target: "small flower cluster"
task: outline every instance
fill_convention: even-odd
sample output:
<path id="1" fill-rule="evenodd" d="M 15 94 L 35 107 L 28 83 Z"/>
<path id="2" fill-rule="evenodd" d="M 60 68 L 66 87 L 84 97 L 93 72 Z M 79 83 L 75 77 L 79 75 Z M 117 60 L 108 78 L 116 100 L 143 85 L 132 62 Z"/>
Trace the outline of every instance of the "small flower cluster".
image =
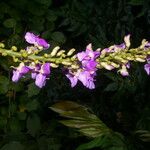
<path id="1" fill-rule="evenodd" d="M 18 67 L 14 68 L 13 72 L 12 81 L 14 82 L 18 82 L 18 80 L 26 74 L 30 72 L 31 72 L 31 75 L 32 79 L 35 79 L 35 84 L 40 88 L 41 88 L 46 85 L 46 80 L 50 73 L 50 63 L 38 64 L 36 64 L 33 62 L 27 66 L 24 62 L 21 62 Z M 29 43 L 34 45 L 35 46 L 31 46 L 27 47 L 27 52 L 30 53 L 34 53 L 34 52 L 42 49 L 46 49 L 49 48 L 50 45 L 43 39 L 37 36 L 36 36 L 32 33 L 27 32 L 25 36 L 26 41 Z"/>
<path id="2" fill-rule="evenodd" d="M 25 40 L 31 45 L 24 50 L 17 52 L 15 46 L 10 50 L 3 49 L 5 44 L 0 43 L 0 52 L 4 56 L 8 55 L 14 58 L 14 62 L 19 62 L 19 67 L 14 67 L 12 79 L 13 82 L 18 82 L 20 78 L 24 77 L 27 74 L 31 73 L 31 78 L 35 80 L 35 84 L 40 88 L 46 85 L 46 81 L 49 77 L 51 72 L 51 68 L 57 68 L 60 64 L 64 66 L 63 68 L 66 70 L 65 74 L 71 83 L 71 87 L 77 86 L 79 80 L 86 88 L 95 89 L 96 71 L 103 68 L 110 71 L 111 70 L 117 71 L 119 73 L 123 76 L 129 76 L 128 70 L 132 61 L 139 62 L 143 62 L 147 61 L 147 63 L 143 66 L 148 75 L 150 75 L 150 42 L 143 40 L 141 45 L 137 48 L 129 49 L 130 45 L 130 35 L 124 36 L 124 42 L 119 45 L 114 45 L 107 48 L 101 49 L 99 48 L 94 51 L 92 48 L 92 44 L 87 45 L 86 50 L 78 53 L 72 56 L 75 50 L 76 49 L 71 49 L 66 55 L 64 50 L 58 50 L 61 48 L 58 46 L 53 49 L 50 54 L 46 53 L 43 55 L 38 55 L 41 51 L 49 48 L 50 44 L 46 41 L 38 36 L 34 35 L 33 33 L 27 32 L 25 36 Z"/>
<path id="3" fill-rule="evenodd" d="M 109 53 L 113 53 L 113 54 L 121 52 L 121 53 L 124 52 L 124 51 L 129 49 L 130 45 L 130 35 L 128 35 L 124 37 L 124 43 L 122 43 L 119 45 L 115 45 L 111 46 L 108 48 L 103 49 L 101 52 L 101 53 L 105 53 L 105 54 Z M 118 71 L 122 76 L 129 76 L 129 74 L 127 70 L 128 69 L 130 68 L 130 62 L 128 61 L 126 61 L 122 59 L 122 62 L 119 64 L 118 64 L 120 68 Z M 116 64 L 112 62 L 110 64 L 103 62 L 100 64 L 103 65 L 105 69 L 110 70 L 112 70 L 116 68 Z"/>
<path id="4" fill-rule="evenodd" d="M 95 87 L 94 80 L 96 79 L 94 79 L 96 75 L 96 70 L 97 70 L 96 66 L 97 66 L 96 58 L 99 57 L 100 53 L 97 49 L 97 51 L 93 51 L 92 49 L 92 45 L 90 44 L 86 47 L 86 51 L 81 52 L 77 54 L 77 57 L 80 68 L 75 70 L 71 68 L 69 68 L 67 75 L 66 73 L 67 79 L 68 77 L 71 83 L 71 87 L 73 87 L 77 84 L 78 80 L 82 82 L 84 86 L 90 89 L 94 89 Z"/>

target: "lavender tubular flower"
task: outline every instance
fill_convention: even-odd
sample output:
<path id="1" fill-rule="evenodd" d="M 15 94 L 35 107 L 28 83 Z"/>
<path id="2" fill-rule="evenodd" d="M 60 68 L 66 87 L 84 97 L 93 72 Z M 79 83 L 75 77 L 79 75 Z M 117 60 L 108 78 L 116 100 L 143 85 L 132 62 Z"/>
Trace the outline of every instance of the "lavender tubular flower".
<path id="1" fill-rule="evenodd" d="M 147 74 L 150 75 L 150 57 L 148 55 L 147 60 L 147 64 L 144 65 L 144 68 Z"/>
<path id="2" fill-rule="evenodd" d="M 33 75 L 35 79 L 35 83 L 39 88 L 43 88 L 41 87 L 45 86 L 47 77 L 50 75 L 50 63 L 46 63 L 44 64 L 43 64 L 39 70 L 35 70 L 39 73 L 36 74 L 35 72 L 32 76 L 33 78 Z"/>
<path id="3" fill-rule="evenodd" d="M 31 70 L 29 68 L 28 66 L 24 66 L 26 65 L 22 62 L 23 63 L 20 63 L 18 67 L 17 66 L 16 70 L 13 70 L 13 74 L 12 79 L 13 82 L 18 82 L 19 79 Z"/>
<path id="4" fill-rule="evenodd" d="M 94 79 L 95 75 L 96 77 L 96 73 L 95 73 L 97 69 L 96 67 L 97 65 L 96 59 L 100 54 L 100 52 L 98 51 L 93 51 L 92 49 L 92 45 L 90 44 L 86 47 L 86 51 L 83 51 L 77 54 L 78 61 L 80 62 L 80 69 L 78 70 L 73 74 L 71 70 L 68 71 L 70 72 L 66 75 L 69 79 L 71 83 L 71 86 L 74 87 L 77 83 L 78 80 L 81 81 L 84 86 L 90 89 L 94 89 L 95 88 Z"/>
<path id="5" fill-rule="evenodd" d="M 87 71 L 83 71 L 82 73 L 81 71 L 78 77 L 78 79 L 82 82 L 84 86 L 90 89 L 94 89 L 95 87 L 94 80 L 94 76 Z"/>
<path id="6" fill-rule="evenodd" d="M 144 67 L 145 70 L 148 75 L 150 75 L 150 64 L 145 64 Z"/>
<path id="7" fill-rule="evenodd" d="M 25 38 L 28 43 L 33 44 L 38 47 L 43 47 L 44 49 L 48 49 L 50 46 L 46 41 L 38 36 L 34 35 L 33 33 L 27 32 L 25 36 Z"/>

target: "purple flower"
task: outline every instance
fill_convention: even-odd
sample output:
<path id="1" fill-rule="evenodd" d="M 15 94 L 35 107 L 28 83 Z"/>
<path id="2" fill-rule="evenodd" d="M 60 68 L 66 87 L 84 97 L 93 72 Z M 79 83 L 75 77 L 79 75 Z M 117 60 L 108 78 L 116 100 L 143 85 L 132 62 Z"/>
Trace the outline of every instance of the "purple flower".
<path id="1" fill-rule="evenodd" d="M 145 49 L 150 48 L 150 42 L 147 42 L 144 47 Z"/>
<path id="2" fill-rule="evenodd" d="M 95 60 L 90 60 L 88 61 L 82 61 L 83 68 L 88 71 L 95 71 L 96 69 L 97 62 L 93 61 Z"/>
<path id="3" fill-rule="evenodd" d="M 145 63 L 144 68 L 148 75 L 150 75 L 150 64 L 146 64 Z"/>
<path id="4" fill-rule="evenodd" d="M 125 47 L 125 43 L 123 43 L 119 45 L 115 45 L 116 48 L 125 49 L 126 45 Z"/>
<path id="5" fill-rule="evenodd" d="M 86 71 L 82 71 L 82 73 L 81 71 L 78 77 L 78 79 L 82 82 L 84 86 L 90 89 L 94 89 L 95 87 L 94 81 L 94 77 L 91 73 L 90 75 L 90 72 Z"/>
<path id="6" fill-rule="evenodd" d="M 113 45 L 108 48 L 103 49 L 101 52 L 102 53 L 110 53 L 117 52 L 123 49 L 131 47 L 130 46 L 130 35 L 128 35 L 124 37 L 124 43 L 122 43 L 119 45 Z"/>
<path id="7" fill-rule="evenodd" d="M 50 72 L 50 63 L 46 63 L 42 65 L 36 65 L 34 71 L 33 69 L 33 73 L 31 74 L 33 79 L 35 79 L 35 83 L 39 88 L 43 88 L 41 87 L 45 86 L 47 77 L 49 76 Z"/>
<path id="8" fill-rule="evenodd" d="M 31 63 L 30 69 L 31 67 L 32 71 L 31 75 L 32 79 L 35 79 L 37 74 L 38 74 L 40 69 L 41 69 L 41 64 L 37 64 L 33 63 L 32 65 Z"/>
<path id="9" fill-rule="evenodd" d="M 34 45 L 39 47 L 40 46 L 46 49 L 48 49 L 50 45 L 43 39 L 38 36 L 34 35 L 33 33 L 27 32 L 25 36 L 26 41 L 31 44 L 35 44 Z"/>
<path id="10" fill-rule="evenodd" d="M 148 75 L 150 75 L 150 56 L 148 56 L 146 60 L 147 60 L 147 64 L 144 65 L 144 68 Z"/>
<path id="11" fill-rule="evenodd" d="M 122 67 L 119 71 L 122 76 L 129 76 L 129 74 L 127 70 L 128 66 L 129 68 L 128 63 L 126 67 L 126 65 L 122 65 Z"/>
<path id="12" fill-rule="evenodd" d="M 78 77 L 70 72 L 71 73 L 66 74 L 66 77 L 70 80 L 71 84 L 71 87 L 73 87 L 77 84 L 78 80 Z"/>
<path id="13" fill-rule="evenodd" d="M 24 66 L 26 65 L 22 62 L 23 63 L 20 63 L 18 67 L 17 66 L 16 70 L 13 70 L 13 74 L 12 79 L 13 82 L 18 82 L 19 79 L 31 70 L 30 69 L 28 66 Z"/>
<path id="14" fill-rule="evenodd" d="M 86 47 L 86 51 L 85 52 L 81 52 L 77 54 L 77 59 L 78 57 L 79 62 L 81 62 L 81 67 L 85 70 L 92 71 L 96 70 L 97 61 L 96 63 L 95 59 L 100 55 L 100 52 L 98 51 L 93 51 L 92 49 L 92 45 L 90 44 Z"/>
<path id="15" fill-rule="evenodd" d="M 87 61 L 91 60 L 95 60 L 100 54 L 100 52 L 98 51 L 93 51 L 92 49 L 92 45 L 90 44 L 86 47 L 86 51 L 85 52 L 81 52 L 77 54 L 77 57 L 79 61 L 87 60 Z"/>
<path id="16" fill-rule="evenodd" d="M 71 87 L 73 87 L 77 84 L 78 80 L 81 81 L 84 86 L 90 89 L 94 89 L 95 87 L 94 80 L 95 82 L 94 78 L 96 75 L 96 73 L 95 73 L 97 69 L 96 67 L 97 65 L 96 59 L 100 54 L 100 52 L 98 51 L 93 51 L 92 49 L 92 45 L 90 44 L 86 47 L 86 51 L 79 52 L 77 55 L 78 60 L 80 64 L 80 69 L 79 69 L 75 71 L 71 70 L 73 69 L 71 67 L 66 75 L 68 79 L 69 79 L 71 83 Z"/>
<path id="17" fill-rule="evenodd" d="M 126 48 L 125 43 L 123 43 L 119 45 L 115 45 L 108 47 L 110 48 L 106 48 L 102 50 L 102 53 L 110 53 L 117 52 L 121 50 Z"/>
<path id="18" fill-rule="evenodd" d="M 73 87 L 77 84 L 78 80 L 81 81 L 84 86 L 90 89 L 94 89 L 95 88 L 94 79 L 95 74 L 90 74 L 90 72 L 86 71 L 79 70 L 75 73 L 72 73 L 70 72 L 67 74 L 66 75 L 68 79 L 69 79 L 71 83 L 71 87 Z"/>

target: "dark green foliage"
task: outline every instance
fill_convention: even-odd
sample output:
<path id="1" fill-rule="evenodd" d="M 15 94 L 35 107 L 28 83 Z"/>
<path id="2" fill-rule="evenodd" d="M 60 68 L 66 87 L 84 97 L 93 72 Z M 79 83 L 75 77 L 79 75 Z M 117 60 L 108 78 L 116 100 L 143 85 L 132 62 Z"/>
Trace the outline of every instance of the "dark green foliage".
<path id="1" fill-rule="evenodd" d="M 5 57 L 0 57 L 0 150 L 76 150 L 88 149 L 117 150 L 149 150 L 150 132 L 150 101 L 149 103 L 150 95 L 150 79 L 143 70 L 143 65 L 135 64 L 131 64 L 130 76 L 125 78 L 113 72 L 100 70 L 97 76 L 96 89 L 91 91 L 79 85 L 72 89 L 68 80 L 57 69 L 52 71 L 50 78 L 46 86 L 42 89 L 38 89 L 28 77 L 24 78 L 16 84 L 11 82 L 12 70 L 11 66 L 17 66 L 13 62 L 11 58 Z M 39 34 L 49 42 L 51 46 L 60 45 L 65 49 L 74 47 L 79 51 L 84 50 L 86 45 L 92 42 L 95 48 L 100 47 L 109 47 L 112 43 L 119 44 L 122 40 L 125 34 L 131 33 L 133 47 L 138 45 L 144 37 L 150 41 L 150 2 L 146 0 L 70 0 L 4 0 L 0 2 L 0 41 L 4 41 L 8 47 L 15 45 L 24 49 L 26 45 L 23 37 L 27 31 L 30 31 Z M 72 115 L 77 115 L 78 113 L 73 114 L 70 112 L 68 120 L 63 121 L 63 125 L 59 123 L 62 118 L 48 108 L 57 102 L 62 100 L 78 102 L 82 105 L 83 111 L 81 115 L 87 116 L 88 121 L 72 118 Z M 89 113 L 96 121 L 96 125 L 100 123 L 104 127 L 114 132 L 109 136 L 103 129 L 99 130 L 104 134 L 99 137 L 88 138 L 82 135 L 91 131 L 79 129 L 84 126 L 95 129 L 95 124 L 88 118 Z M 63 126 L 65 125 L 73 127 L 77 124 L 76 129 L 80 130 L 79 134 L 76 130 Z M 72 102 L 73 107 L 77 106 Z"/>

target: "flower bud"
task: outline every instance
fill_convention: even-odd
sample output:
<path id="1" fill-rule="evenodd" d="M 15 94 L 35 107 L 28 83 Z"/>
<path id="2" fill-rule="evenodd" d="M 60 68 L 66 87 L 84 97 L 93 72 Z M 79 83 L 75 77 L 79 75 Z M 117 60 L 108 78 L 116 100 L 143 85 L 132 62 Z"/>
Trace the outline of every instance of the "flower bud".
<path id="1" fill-rule="evenodd" d="M 62 64 L 69 66 L 72 64 L 71 62 L 63 61 Z"/>
<path id="2" fill-rule="evenodd" d="M 38 60 L 34 60 L 34 63 L 37 64 L 40 62 Z"/>
<path id="3" fill-rule="evenodd" d="M 73 61 L 76 60 L 77 56 L 75 55 L 71 57 L 72 62 Z"/>
<path id="4" fill-rule="evenodd" d="M 67 57 L 66 56 L 64 53 L 60 56 L 63 58 Z"/>
<path id="5" fill-rule="evenodd" d="M 109 64 L 115 68 L 119 68 L 120 65 L 113 62 L 112 62 Z"/>
<path id="6" fill-rule="evenodd" d="M 143 39 L 141 44 L 140 49 L 143 49 L 148 42 L 148 41 L 145 40 L 147 39 Z"/>
<path id="7" fill-rule="evenodd" d="M 125 35 L 124 40 L 125 44 L 127 48 L 129 48 L 131 43 L 130 42 L 130 34 L 126 36 Z"/>
<path id="8" fill-rule="evenodd" d="M 18 62 L 19 59 L 15 57 L 13 57 L 13 61 L 16 62 Z"/>
<path id="9" fill-rule="evenodd" d="M 101 63 L 101 67 L 102 65 L 105 69 L 110 70 L 114 69 L 114 67 L 106 62 L 101 62 L 100 65 Z"/>
<path id="10" fill-rule="evenodd" d="M 22 57 L 26 58 L 28 56 L 27 52 L 23 52 L 22 55 Z"/>
<path id="11" fill-rule="evenodd" d="M 127 59 L 132 61 L 133 60 L 135 59 L 132 57 L 128 57 L 130 56 L 126 57 Z"/>
<path id="12" fill-rule="evenodd" d="M 54 63 L 50 63 L 50 66 L 54 68 L 58 68 L 60 66 Z"/>
<path id="13" fill-rule="evenodd" d="M 16 46 L 12 46 L 11 49 L 11 50 L 16 51 L 17 51 L 17 47 Z"/>
<path id="14" fill-rule="evenodd" d="M 52 55 L 52 57 L 56 55 L 56 54 L 60 48 L 59 46 L 56 46 L 52 51 L 50 54 L 51 57 Z"/>
<path id="15" fill-rule="evenodd" d="M 7 56 L 7 54 L 8 53 L 4 52 L 3 51 L 2 56 Z"/>
<path id="16" fill-rule="evenodd" d="M 72 50 L 71 48 L 67 54 L 67 56 L 71 56 L 75 51 L 74 47 Z"/>
<path id="17" fill-rule="evenodd" d="M 0 43 L 0 48 L 4 48 L 6 46 L 2 43 Z"/>
<path id="18" fill-rule="evenodd" d="M 45 52 L 44 57 L 47 58 L 48 56 L 47 52 L 46 54 Z"/>
<path id="19" fill-rule="evenodd" d="M 56 56 L 60 56 L 66 51 L 64 50 L 60 50 L 57 54 Z"/>
<path id="20" fill-rule="evenodd" d="M 123 76 L 129 76 L 129 74 L 125 65 L 123 65 L 121 69 L 117 71 Z"/>
<path id="21" fill-rule="evenodd" d="M 134 59 L 139 62 L 145 62 L 147 60 L 144 59 L 139 57 L 139 58 Z"/>
<path id="22" fill-rule="evenodd" d="M 71 68 L 74 69 L 78 69 L 80 67 L 77 65 L 71 65 Z"/>
<path id="23" fill-rule="evenodd" d="M 114 59 L 121 61 L 123 63 L 127 63 L 127 60 L 124 59 L 118 56 L 115 56 Z"/>

